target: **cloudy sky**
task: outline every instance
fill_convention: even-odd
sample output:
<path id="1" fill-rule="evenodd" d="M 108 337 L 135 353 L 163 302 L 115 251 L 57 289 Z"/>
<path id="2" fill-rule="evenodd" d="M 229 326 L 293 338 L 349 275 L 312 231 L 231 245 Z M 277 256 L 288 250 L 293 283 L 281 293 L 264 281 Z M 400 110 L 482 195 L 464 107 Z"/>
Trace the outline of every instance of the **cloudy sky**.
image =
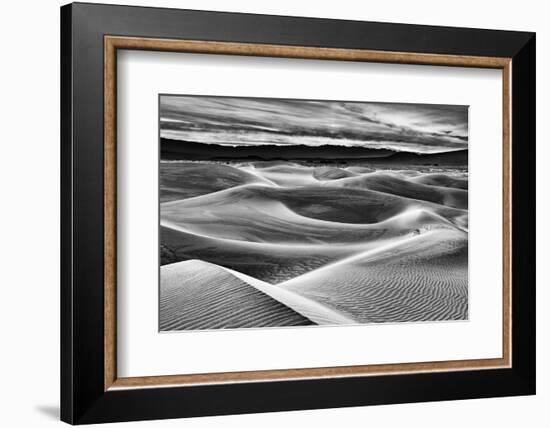
<path id="1" fill-rule="evenodd" d="M 186 96 L 162 95 L 160 99 L 160 137 L 172 139 L 210 144 L 231 145 L 292 145 L 301 144 L 311 146 L 330 145 L 356 146 L 422 153 L 434 153 L 468 148 L 468 106 L 355 102 L 287 100 L 272 99 Z"/>

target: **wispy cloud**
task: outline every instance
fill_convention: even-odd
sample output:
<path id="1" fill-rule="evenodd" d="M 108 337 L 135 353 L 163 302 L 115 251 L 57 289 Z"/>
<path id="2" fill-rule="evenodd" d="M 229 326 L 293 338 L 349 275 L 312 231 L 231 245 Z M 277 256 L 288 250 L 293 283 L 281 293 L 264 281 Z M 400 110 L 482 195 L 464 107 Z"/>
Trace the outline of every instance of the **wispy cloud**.
<path id="1" fill-rule="evenodd" d="M 429 153 L 465 149 L 468 144 L 468 106 L 414 104 L 296 100 L 162 95 L 160 101 L 160 129 L 162 138 L 166 138 L 210 144 L 234 145 L 297 145 L 318 146 L 328 144 L 388 149 L 424 153 Z"/>

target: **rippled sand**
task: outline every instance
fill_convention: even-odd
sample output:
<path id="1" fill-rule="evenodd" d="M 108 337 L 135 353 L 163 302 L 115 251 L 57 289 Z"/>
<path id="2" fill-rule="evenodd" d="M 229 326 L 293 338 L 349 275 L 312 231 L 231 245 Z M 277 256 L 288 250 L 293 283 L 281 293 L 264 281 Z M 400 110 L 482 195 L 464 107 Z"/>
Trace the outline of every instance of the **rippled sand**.
<path id="1" fill-rule="evenodd" d="M 225 164 L 200 162 L 161 162 L 161 271 L 160 308 L 161 330 L 180 330 L 364 323 L 451 320 L 468 319 L 468 207 L 467 172 L 457 169 L 429 171 L 415 169 L 377 170 L 368 166 L 311 166 L 285 162 Z"/>

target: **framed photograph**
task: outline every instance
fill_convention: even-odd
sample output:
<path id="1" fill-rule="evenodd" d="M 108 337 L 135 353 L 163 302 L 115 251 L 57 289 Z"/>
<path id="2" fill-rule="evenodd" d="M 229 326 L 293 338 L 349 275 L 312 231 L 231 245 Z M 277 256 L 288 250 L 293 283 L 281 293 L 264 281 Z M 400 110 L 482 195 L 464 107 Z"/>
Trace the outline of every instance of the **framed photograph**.
<path id="1" fill-rule="evenodd" d="M 61 8 L 61 193 L 62 197 L 61 366 L 61 420 L 75 424 L 535 394 L 535 37 L 534 33 L 75 3 Z"/>

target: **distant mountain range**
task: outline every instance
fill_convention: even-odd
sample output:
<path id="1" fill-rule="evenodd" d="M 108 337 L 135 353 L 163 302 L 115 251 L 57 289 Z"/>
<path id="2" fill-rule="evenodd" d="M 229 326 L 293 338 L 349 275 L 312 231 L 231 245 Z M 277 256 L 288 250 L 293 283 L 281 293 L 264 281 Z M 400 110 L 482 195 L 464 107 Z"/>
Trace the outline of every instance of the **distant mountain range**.
<path id="1" fill-rule="evenodd" d="M 427 154 L 420 154 L 408 152 L 396 152 L 391 155 L 386 157 L 369 160 L 372 163 L 387 163 L 409 165 L 434 165 L 457 166 L 468 166 L 468 149 L 461 150 L 448 152 Z"/>
<path id="2" fill-rule="evenodd" d="M 381 163 L 427 165 L 468 165 L 468 150 L 463 150 L 432 154 L 419 154 L 407 152 L 398 152 L 386 149 L 376 149 L 361 147 L 353 147 L 330 145 L 324 145 L 315 147 L 302 145 L 284 146 L 273 145 L 251 146 L 226 146 L 167 139 L 161 138 L 161 160 L 210 160 L 215 161 L 244 160 L 255 161 L 292 160 L 330 161 L 328 160 L 346 161 L 367 160 L 371 163 Z"/>

